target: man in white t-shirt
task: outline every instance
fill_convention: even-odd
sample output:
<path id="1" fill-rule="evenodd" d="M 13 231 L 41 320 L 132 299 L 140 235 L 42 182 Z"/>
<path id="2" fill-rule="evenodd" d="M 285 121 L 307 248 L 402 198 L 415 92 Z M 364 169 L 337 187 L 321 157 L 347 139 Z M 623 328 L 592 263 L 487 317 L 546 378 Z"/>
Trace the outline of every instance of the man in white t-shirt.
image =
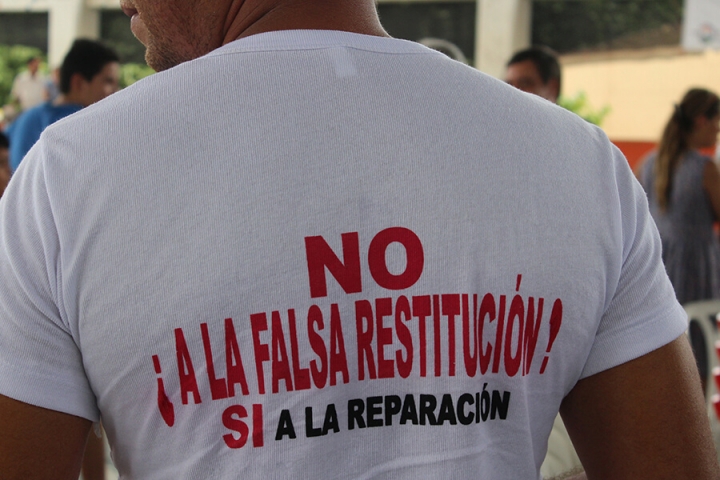
<path id="1" fill-rule="evenodd" d="M 711 479 L 720 476 L 692 356 L 684 335 L 687 321 L 661 265 L 659 240 L 643 193 L 622 156 L 599 130 L 560 108 L 531 97 L 419 44 L 388 38 L 378 20 L 373 0 L 137 1 L 122 4 L 137 37 L 147 46 L 147 62 L 161 72 L 50 126 L 24 159 L 0 204 L 0 470 L 5 478 L 76 478 L 82 449 L 93 422 L 102 421 L 121 477 L 149 479 L 322 478 L 437 478 L 538 479 L 554 418 L 560 410 L 590 478 Z"/>
<path id="2" fill-rule="evenodd" d="M 40 63 L 40 58 L 34 57 L 27 61 L 27 70 L 23 71 L 14 79 L 11 91 L 11 97 L 19 103 L 21 111 L 23 111 L 38 105 L 46 100 L 46 77 L 39 71 Z"/>

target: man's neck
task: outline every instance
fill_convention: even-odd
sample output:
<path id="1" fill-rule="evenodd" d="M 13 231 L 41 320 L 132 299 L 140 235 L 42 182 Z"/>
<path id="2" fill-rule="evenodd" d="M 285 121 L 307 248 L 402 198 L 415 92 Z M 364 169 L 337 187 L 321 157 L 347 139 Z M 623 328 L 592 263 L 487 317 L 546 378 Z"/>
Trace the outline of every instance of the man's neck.
<path id="1" fill-rule="evenodd" d="M 373 0 L 235 0 L 228 13 L 223 44 L 252 35 L 271 31 L 299 29 L 334 30 L 377 36 L 388 36 L 379 21 Z"/>
<path id="2" fill-rule="evenodd" d="M 76 96 L 71 93 L 66 94 L 59 94 L 53 102 L 52 101 L 53 106 L 80 105 L 78 106 L 84 107 L 83 103 Z"/>

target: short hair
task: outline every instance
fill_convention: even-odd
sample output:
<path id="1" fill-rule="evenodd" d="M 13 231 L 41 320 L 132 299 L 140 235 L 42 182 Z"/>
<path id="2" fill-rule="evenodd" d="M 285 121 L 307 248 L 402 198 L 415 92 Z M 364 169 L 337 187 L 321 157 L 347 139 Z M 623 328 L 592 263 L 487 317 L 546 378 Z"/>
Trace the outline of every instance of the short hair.
<path id="1" fill-rule="evenodd" d="M 65 94 L 69 93 L 72 78 L 74 74 L 79 73 L 85 80 L 90 81 L 109 63 L 115 62 L 119 62 L 119 58 L 115 51 L 99 42 L 87 39 L 76 39 L 65 57 L 60 68 L 60 91 Z"/>
<path id="2" fill-rule="evenodd" d="M 0 133 L 0 149 L 9 149 L 9 140 L 5 133 L 4 134 L 1 130 Z"/>
<path id="3" fill-rule="evenodd" d="M 543 46 L 534 46 L 529 48 L 516 52 L 508 62 L 506 66 L 526 61 L 530 61 L 534 64 L 544 84 L 548 84 L 551 80 L 556 79 L 558 83 L 558 92 L 560 91 L 561 83 L 561 71 L 557 53 L 549 47 Z"/>

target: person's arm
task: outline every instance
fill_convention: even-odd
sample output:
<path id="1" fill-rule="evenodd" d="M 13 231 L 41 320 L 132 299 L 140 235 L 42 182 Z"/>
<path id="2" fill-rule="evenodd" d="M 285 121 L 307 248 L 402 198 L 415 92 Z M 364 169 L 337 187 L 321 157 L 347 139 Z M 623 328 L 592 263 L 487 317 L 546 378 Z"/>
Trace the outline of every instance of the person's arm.
<path id="1" fill-rule="evenodd" d="M 622 480 L 660 479 L 687 480 L 720 479 L 720 469 L 712 439 L 698 374 L 689 344 L 684 335 L 671 343 L 637 359 L 580 380 L 563 401 L 560 412 L 589 480 L 603 479 Z"/>
<path id="2" fill-rule="evenodd" d="M 75 416 L 34 406 L 0 395 L 0 479 L 5 480 L 77 480 L 80 472 L 83 453 L 90 428 L 92 424 L 89 420 Z"/>
<path id="3" fill-rule="evenodd" d="M 703 187 L 709 197 L 714 214 L 716 219 L 720 219 L 720 172 L 714 162 L 708 161 L 706 164 L 703 175 Z"/>
<path id="4" fill-rule="evenodd" d="M 101 436 L 97 436 L 94 432 L 89 433 L 82 464 L 82 470 L 83 480 L 105 480 L 105 452 L 104 431 L 100 429 Z"/>

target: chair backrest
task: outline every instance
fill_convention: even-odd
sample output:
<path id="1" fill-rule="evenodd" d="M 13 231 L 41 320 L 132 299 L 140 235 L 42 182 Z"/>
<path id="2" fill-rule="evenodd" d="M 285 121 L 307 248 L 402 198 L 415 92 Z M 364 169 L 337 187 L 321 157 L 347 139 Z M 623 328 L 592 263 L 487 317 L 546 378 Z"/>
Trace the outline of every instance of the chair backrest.
<path id="1" fill-rule="evenodd" d="M 687 303 L 683 306 L 688 316 L 688 334 L 699 370 L 706 386 L 705 398 L 707 403 L 717 391 L 712 375 L 712 370 L 720 364 L 716 351 L 715 344 L 718 339 L 718 330 L 716 317 L 720 312 L 720 300 L 707 300 Z"/>

